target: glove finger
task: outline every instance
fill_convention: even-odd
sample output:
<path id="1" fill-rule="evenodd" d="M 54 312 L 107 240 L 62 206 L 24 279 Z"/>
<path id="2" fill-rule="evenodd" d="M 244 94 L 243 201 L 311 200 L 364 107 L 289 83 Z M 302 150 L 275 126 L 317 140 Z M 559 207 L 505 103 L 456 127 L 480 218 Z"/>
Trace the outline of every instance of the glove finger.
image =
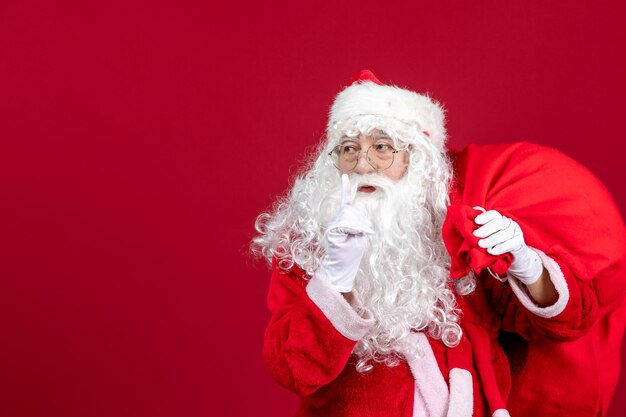
<path id="1" fill-rule="evenodd" d="M 349 205 L 344 208 L 345 212 L 346 219 L 352 224 L 359 225 L 359 227 L 365 231 L 365 229 L 372 231 L 372 224 L 366 211 L 363 207 L 357 207 Z"/>
<path id="2" fill-rule="evenodd" d="M 522 245 L 517 239 L 511 239 L 487 249 L 487 252 L 495 256 L 516 251 L 519 250 Z"/>
<path id="3" fill-rule="evenodd" d="M 481 211 L 483 213 L 487 211 L 487 210 L 482 207 L 478 206 L 473 206 L 475 207 L 471 207 L 475 210 Z"/>
<path id="4" fill-rule="evenodd" d="M 503 217 L 502 216 L 498 211 L 494 210 L 490 210 L 485 212 L 478 215 L 474 220 L 475 223 L 481 225 L 485 224 L 492 220 L 499 218 Z"/>
<path id="5" fill-rule="evenodd" d="M 369 242 L 368 238 L 364 235 L 355 235 L 350 237 L 356 240 L 356 244 L 357 248 L 359 248 L 361 254 L 363 254 L 367 248 L 369 244 Z"/>
<path id="6" fill-rule="evenodd" d="M 337 231 L 341 231 L 341 233 L 354 234 L 354 235 L 363 234 L 373 234 L 374 230 L 369 227 L 365 224 L 353 224 L 348 223 L 344 224 L 338 225 L 333 226 L 333 228 L 328 230 Z"/>
<path id="7" fill-rule="evenodd" d="M 503 230 L 510 226 L 511 226 L 511 221 L 505 217 L 501 217 L 492 220 L 475 230 L 473 234 L 478 237 L 483 238 L 487 237 L 501 230 Z"/>
<path id="8" fill-rule="evenodd" d="M 331 267 L 337 268 L 348 263 L 356 263 L 357 268 L 363 254 L 366 250 L 369 244 L 367 236 L 360 234 L 350 234 L 335 232 L 329 232 L 328 236 L 327 254 L 324 262 Z"/>
<path id="9" fill-rule="evenodd" d="M 341 200 L 341 206 L 343 207 L 350 204 L 350 194 L 351 189 L 349 177 L 346 173 L 341 176 L 342 187 Z"/>
<path id="10" fill-rule="evenodd" d="M 346 233 L 364 233 L 368 234 L 373 233 L 371 222 L 366 213 L 362 208 L 349 205 L 345 205 L 340 211 L 340 212 L 329 227 L 329 230 L 340 229 L 346 230 Z"/>
<path id="11" fill-rule="evenodd" d="M 494 246 L 486 250 L 490 255 L 498 256 L 509 252 L 513 249 L 514 245 L 509 241 L 507 241 L 500 244 Z"/>
<path id="12" fill-rule="evenodd" d="M 513 239 L 514 237 L 514 228 L 506 228 L 508 229 L 501 230 L 484 239 L 479 240 L 478 245 L 483 248 L 492 248 L 497 245 L 504 243 Z"/>
<path id="13" fill-rule="evenodd" d="M 524 240 L 523 234 L 520 227 L 518 223 L 512 220 L 511 219 L 511 224 L 506 230 L 513 235 L 511 238 L 507 240 L 507 245 L 505 246 L 506 252 L 509 252 L 515 255 L 515 253 L 527 247 Z"/>
<path id="14" fill-rule="evenodd" d="M 332 233 L 348 235 L 359 236 L 367 234 L 371 234 L 374 232 L 370 230 L 363 230 L 363 228 L 358 228 L 352 227 L 348 225 L 344 225 L 342 226 L 337 226 L 332 228 L 329 232 Z"/>

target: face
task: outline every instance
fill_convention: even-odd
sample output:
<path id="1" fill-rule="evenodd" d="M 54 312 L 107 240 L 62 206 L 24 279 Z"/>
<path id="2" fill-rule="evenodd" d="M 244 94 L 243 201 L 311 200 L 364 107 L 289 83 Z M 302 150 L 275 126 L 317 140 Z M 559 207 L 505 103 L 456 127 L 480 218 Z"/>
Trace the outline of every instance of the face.
<path id="1" fill-rule="evenodd" d="M 340 160 L 339 168 L 341 172 L 350 174 L 355 173 L 360 175 L 377 173 L 385 176 L 394 181 L 401 179 L 406 173 L 409 157 L 407 150 L 397 151 L 391 138 L 385 133 L 379 130 L 374 130 L 368 135 L 362 133 L 355 137 L 342 137 L 339 150 Z M 372 192 L 376 190 L 372 187 L 361 187 L 358 191 L 367 192 Z"/>

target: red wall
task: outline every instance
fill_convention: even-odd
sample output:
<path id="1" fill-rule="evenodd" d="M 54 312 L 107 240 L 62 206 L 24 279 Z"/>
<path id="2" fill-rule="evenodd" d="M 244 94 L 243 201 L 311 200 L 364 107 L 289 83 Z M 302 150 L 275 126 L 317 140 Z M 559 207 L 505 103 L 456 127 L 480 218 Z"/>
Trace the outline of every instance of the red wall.
<path id="1" fill-rule="evenodd" d="M 430 93 L 446 105 L 451 144 L 458 145 L 526 140 L 556 147 L 591 168 L 606 184 L 624 213 L 626 202 L 621 155 L 625 148 L 624 104 L 626 63 L 624 9 L 620 2 L 445 2 L 407 1 L 405 5 L 357 2 L 315 2 L 302 6 L 266 2 L 214 4 L 210 2 L 120 1 L 51 2 L 3 1 L 0 10 L 0 416 L 291 416 L 297 406 L 294 396 L 276 385 L 264 369 L 260 353 L 267 314 L 265 303 L 269 272 L 246 255 L 255 216 L 270 205 L 275 195 L 285 190 L 306 150 L 321 136 L 330 100 L 357 69 L 370 68 L 383 80 Z M 612 417 L 622 416 L 626 408 L 626 376 L 610 411 Z"/>

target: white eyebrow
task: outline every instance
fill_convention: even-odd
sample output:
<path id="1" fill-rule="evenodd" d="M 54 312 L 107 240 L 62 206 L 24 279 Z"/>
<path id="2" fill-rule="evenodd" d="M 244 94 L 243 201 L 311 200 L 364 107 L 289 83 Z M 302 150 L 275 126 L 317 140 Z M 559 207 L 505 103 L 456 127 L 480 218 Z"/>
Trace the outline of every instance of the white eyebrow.
<path id="1" fill-rule="evenodd" d="M 379 133 L 374 133 L 372 136 L 372 138 L 381 139 L 392 139 L 389 135 L 383 132 Z"/>
<path id="2" fill-rule="evenodd" d="M 353 142 L 358 143 L 358 142 L 357 138 L 353 137 L 345 136 L 340 137 L 341 143 L 348 141 L 352 141 Z"/>

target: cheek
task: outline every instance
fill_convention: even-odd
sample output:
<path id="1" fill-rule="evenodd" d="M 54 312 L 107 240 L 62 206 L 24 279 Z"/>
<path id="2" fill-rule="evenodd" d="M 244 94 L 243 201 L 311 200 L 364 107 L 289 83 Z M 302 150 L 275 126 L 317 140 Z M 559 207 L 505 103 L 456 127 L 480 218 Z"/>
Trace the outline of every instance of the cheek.
<path id="1" fill-rule="evenodd" d="M 390 179 L 396 181 L 401 179 L 406 173 L 408 166 L 408 155 L 406 152 L 402 152 L 397 158 L 395 158 L 392 166 L 383 172 Z"/>

